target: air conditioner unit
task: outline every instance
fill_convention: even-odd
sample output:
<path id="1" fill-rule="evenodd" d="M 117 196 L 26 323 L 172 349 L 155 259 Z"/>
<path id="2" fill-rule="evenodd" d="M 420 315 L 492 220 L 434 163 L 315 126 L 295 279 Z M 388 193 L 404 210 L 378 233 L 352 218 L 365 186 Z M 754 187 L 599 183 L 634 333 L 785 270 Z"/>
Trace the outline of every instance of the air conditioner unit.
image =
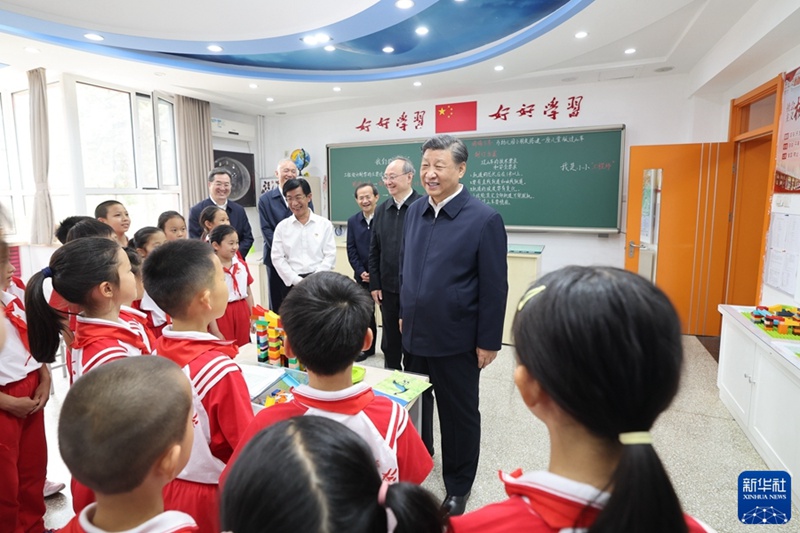
<path id="1" fill-rule="evenodd" d="M 215 118 L 211 117 L 211 126 L 212 136 L 245 141 L 254 141 L 256 131 L 254 125 L 223 119 Z"/>

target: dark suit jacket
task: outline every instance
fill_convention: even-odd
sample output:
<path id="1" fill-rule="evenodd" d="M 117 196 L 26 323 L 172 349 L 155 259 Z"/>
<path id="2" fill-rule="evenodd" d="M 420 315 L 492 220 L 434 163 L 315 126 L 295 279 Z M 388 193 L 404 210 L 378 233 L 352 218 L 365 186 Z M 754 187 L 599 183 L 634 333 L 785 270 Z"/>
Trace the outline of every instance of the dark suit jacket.
<path id="1" fill-rule="evenodd" d="M 422 196 L 413 189 L 412 193 L 398 209 L 392 197 L 377 206 L 372 225 L 372 236 L 370 248 L 369 266 L 370 278 L 370 290 L 380 290 L 395 293 L 400 293 L 400 252 L 403 235 L 403 227 L 406 214 L 409 206 Z"/>
<path id="2" fill-rule="evenodd" d="M 403 249 L 401 253 L 401 280 L 400 299 L 403 347 L 406 353 L 423 356 L 447 356 L 471 351 L 478 347 L 489 350 L 500 350 L 508 287 L 507 280 L 507 236 L 502 218 L 496 211 L 471 195 L 466 187 L 442 208 L 437 219 L 426 195 L 410 206 L 405 219 Z"/>
<path id="3" fill-rule="evenodd" d="M 263 262 L 267 265 L 271 265 L 270 253 L 275 229 L 279 222 L 291 216 L 291 211 L 284 200 L 281 189 L 276 187 L 260 196 L 257 204 L 262 234 L 264 241 L 264 251 Z M 309 202 L 309 208 L 314 212 L 313 202 Z"/>
<path id="4" fill-rule="evenodd" d="M 363 212 L 358 212 L 349 218 L 347 222 L 347 233 L 346 242 L 348 258 L 350 264 L 354 271 L 354 277 L 357 282 L 362 283 L 361 274 L 365 272 L 369 272 L 369 253 L 371 234 L 371 228 L 364 217 Z M 372 220 L 374 223 L 374 214 Z"/>
<path id="5" fill-rule="evenodd" d="M 251 228 L 245 212 L 244 208 L 235 202 L 228 200 L 226 208 L 230 221 L 230 225 L 236 229 L 239 240 L 239 251 L 242 257 L 246 257 L 254 241 Z M 207 198 L 191 207 L 189 214 L 189 234 L 190 238 L 200 238 L 203 231 L 199 223 L 199 218 L 202 210 L 209 206 L 215 205 L 210 198 Z"/>

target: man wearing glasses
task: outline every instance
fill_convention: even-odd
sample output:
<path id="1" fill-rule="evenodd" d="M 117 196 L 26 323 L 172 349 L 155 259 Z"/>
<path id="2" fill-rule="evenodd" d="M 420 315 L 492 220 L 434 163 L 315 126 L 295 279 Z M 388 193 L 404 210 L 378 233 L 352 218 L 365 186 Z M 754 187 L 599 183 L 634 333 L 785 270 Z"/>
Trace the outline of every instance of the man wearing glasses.
<path id="1" fill-rule="evenodd" d="M 283 187 L 284 196 L 292 213 L 290 217 L 280 221 L 275 229 L 271 251 L 271 258 L 273 266 L 283 282 L 286 288 L 281 296 L 281 300 L 287 295 L 290 288 L 312 273 L 320 271 L 333 270 L 335 263 L 336 249 L 333 225 L 329 220 L 313 213 L 309 207 L 312 195 L 309 183 L 304 178 L 288 179 Z M 279 308 L 272 310 L 279 312 Z"/>
<path id="2" fill-rule="evenodd" d="M 298 177 L 298 170 L 294 162 L 289 159 L 279 161 L 274 174 L 278 178 L 279 186 L 261 195 L 258 201 L 258 209 L 261 228 L 264 241 L 263 256 L 263 261 L 266 267 L 269 287 L 269 308 L 277 312 L 282 301 L 281 295 L 286 293 L 287 289 L 271 262 L 271 252 L 275 228 L 283 220 L 291 216 L 292 212 L 283 194 L 283 188 L 287 181 Z M 313 211 L 313 202 L 309 202 L 309 208 Z"/>
<path id="3" fill-rule="evenodd" d="M 239 251 L 242 257 L 246 257 L 254 241 L 250 225 L 243 207 L 234 202 L 228 201 L 231 190 L 231 177 L 229 171 L 224 168 L 216 168 L 210 171 L 208 178 L 209 197 L 191 207 L 189 214 L 189 237 L 200 239 L 202 232 L 199 221 L 200 214 L 205 207 L 215 205 L 226 210 L 230 225 L 236 229 L 239 239 Z"/>
<path id="4" fill-rule="evenodd" d="M 372 234 L 369 257 L 370 289 L 374 300 L 381 308 L 383 330 L 381 349 L 385 357 L 385 367 L 402 371 L 402 340 L 399 327 L 400 275 L 400 254 L 406 210 L 421 196 L 411 187 L 415 171 L 413 164 L 407 158 L 397 156 L 389 163 L 383 176 L 383 182 L 391 197 L 376 208 L 372 228 Z"/>

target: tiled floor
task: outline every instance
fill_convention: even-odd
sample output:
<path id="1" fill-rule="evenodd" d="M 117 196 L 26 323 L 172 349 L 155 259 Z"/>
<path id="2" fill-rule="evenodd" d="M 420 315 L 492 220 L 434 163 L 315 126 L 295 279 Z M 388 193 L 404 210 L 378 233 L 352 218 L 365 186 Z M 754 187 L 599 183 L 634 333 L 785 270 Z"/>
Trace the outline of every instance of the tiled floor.
<path id="1" fill-rule="evenodd" d="M 742 470 L 765 470 L 766 466 L 720 401 L 716 382 L 717 364 L 695 337 L 686 337 L 684 341 L 686 352 L 685 374 L 680 393 L 669 410 L 660 417 L 653 431 L 656 447 L 672 479 L 685 510 L 721 532 L 751 531 L 737 521 L 737 477 Z M 506 498 L 496 472 L 501 469 L 510 470 L 520 467 L 526 470 L 544 469 L 547 465 L 549 444 L 545 427 L 526 409 L 513 385 L 513 349 L 505 346 L 496 361 L 485 370 L 481 379 L 482 447 L 480 464 L 468 510 Z M 46 409 L 50 454 L 49 479 L 68 482 L 69 475 L 59 457 L 55 437 L 58 412 L 68 385 L 57 369 L 54 378 L 56 392 Z M 72 515 L 68 489 L 62 494 L 48 499 L 47 527 L 62 526 Z M 434 471 L 424 485 L 441 499 L 445 493 L 441 477 L 440 454 L 437 443 Z M 366 360 L 364 365 L 383 366 L 383 356 L 379 354 Z M 800 521 L 800 516 L 795 508 L 793 522 Z"/>

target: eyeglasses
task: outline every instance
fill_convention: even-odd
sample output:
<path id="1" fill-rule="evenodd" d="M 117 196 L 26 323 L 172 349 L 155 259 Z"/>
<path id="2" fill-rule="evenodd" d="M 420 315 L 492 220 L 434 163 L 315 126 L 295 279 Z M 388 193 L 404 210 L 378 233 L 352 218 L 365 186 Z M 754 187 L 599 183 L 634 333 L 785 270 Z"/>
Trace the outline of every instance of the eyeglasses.
<path id="1" fill-rule="evenodd" d="M 285 197 L 288 204 L 289 203 L 298 202 L 303 200 L 306 199 L 307 195 L 303 194 L 301 195 L 291 196 L 287 196 Z"/>
<path id="2" fill-rule="evenodd" d="M 410 174 L 410 172 L 406 172 L 399 175 L 389 174 L 384 174 L 381 179 L 385 182 L 389 182 L 394 181 L 403 176 Z"/>

